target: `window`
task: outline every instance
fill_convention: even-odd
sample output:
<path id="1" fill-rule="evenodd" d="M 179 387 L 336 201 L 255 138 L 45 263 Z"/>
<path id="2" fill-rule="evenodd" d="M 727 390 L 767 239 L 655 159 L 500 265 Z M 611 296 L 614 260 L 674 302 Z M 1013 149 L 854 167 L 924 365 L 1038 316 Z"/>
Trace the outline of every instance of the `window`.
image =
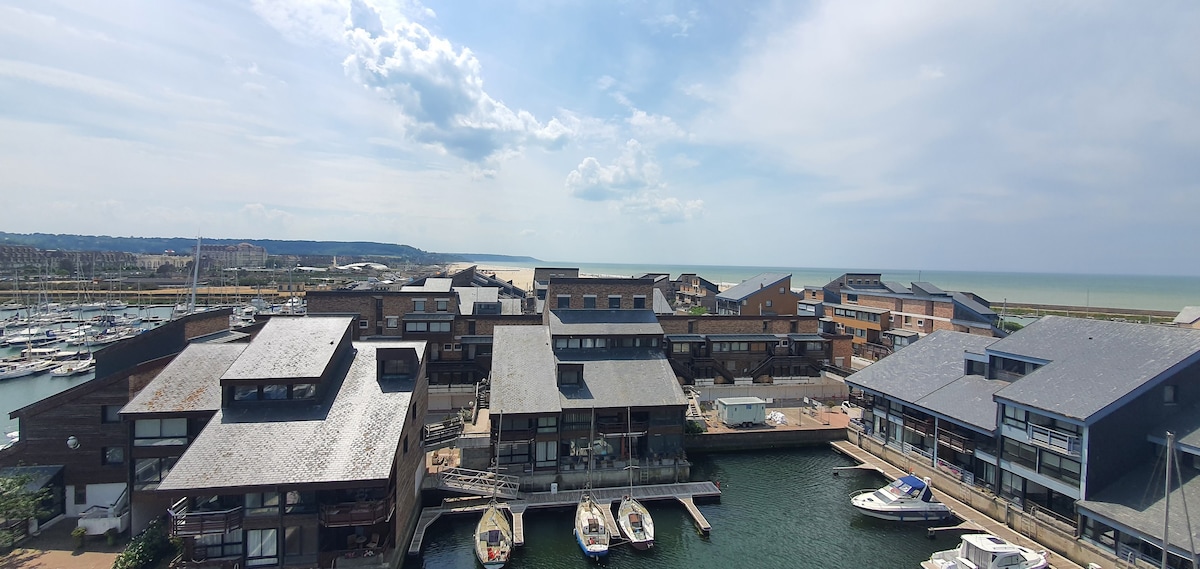
<path id="1" fill-rule="evenodd" d="M 621 295 L 608 295 L 608 309 L 621 309 Z"/>
<path id="2" fill-rule="evenodd" d="M 557 295 L 557 303 L 556 307 L 561 309 L 565 309 L 570 307 L 570 295 Z"/>
<path id="3" fill-rule="evenodd" d="M 772 307 L 773 302 L 771 301 L 773 300 L 766 300 L 765 305 L 765 306 L 769 308 Z"/>
<path id="4" fill-rule="evenodd" d="M 521 443 L 508 443 L 498 444 L 498 460 L 499 464 L 523 464 L 529 462 L 529 445 L 526 441 Z"/>
<path id="5" fill-rule="evenodd" d="M 1025 430 L 1027 427 L 1027 413 L 1025 410 L 1006 405 L 1004 408 L 1003 424 Z"/>
<path id="6" fill-rule="evenodd" d="M 683 354 L 690 353 L 690 344 L 686 343 L 673 343 L 672 346 L 672 353 L 678 353 Z"/>
<path id="7" fill-rule="evenodd" d="M 134 467 L 135 472 L 134 475 L 135 486 L 141 489 L 145 489 L 150 486 L 156 485 L 165 478 L 178 459 L 178 457 L 136 459 Z"/>
<path id="8" fill-rule="evenodd" d="M 1036 469 L 1037 451 L 1034 447 L 1019 442 L 1011 439 L 1005 439 L 1003 450 L 1002 458 L 1026 467 L 1032 470 Z"/>
<path id="9" fill-rule="evenodd" d="M 558 382 L 560 386 L 576 386 L 580 384 L 582 380 L 582 365 L 560 365 L 558 372 Z"/>
<path id="10" fill-rule="evenodd" d="M 285 400 L 288 396 L 288 386 L 281 384 L 262 385 L 262 400 Z"/>
<path id="11" fill-rule="evenodd" d="M 563 338 L 555 338 L 555 349 L 567 349 L 567 339 Z"/>
<path id="12" fill-rule="evenodd" d="M 924 325 L 924 320 L 920 319 L 918 319 L 916 325 L 919 327 L 923 327 Z"/>
<path id="13" fill-rule="evenodd" d="M 448 307 L 449 299 L 438 299 L 435 301 L 436 305 L 436 312 L 444 312 L 448 311 Z"/>
<path id="14" fill-rule="evenodd" d="M 81 484 L 75 486 L 74 491 L 74 500 L 75 504 L 87 504 L 87 498 L 86 485 Z"/>
<path id="15" fill-rule="evenodd" d="M 368 321 L 362 318 L 359 322 L 359 328 L 362 329 L 368 329 Z"/>
<path id="16" fill-rule="evenodd" d="M 407 322 L 405 328 L 406 332 L 424 332 L 428 331 L 428 323 L 424 322 Z"/>
<path id="17" fill-rule="evenodd" d="M 557 464 L 558 441 L 537 441 L 535 449 L 535 467 L 551 467 Z"/>
<path id="18" fill-rule="evenodd" d="M 595 347 L 598 348 L 606 348 L 607 344 L 607 340 L 604 338 L 596 338 L 595 341 Z"/>
<path id="19" fill-rule="evenodd" d="M 316 384 L 296 384 L 292 386 L 292 399 L 311 399 L 315 397 L 316 391 Z"/>
<path id="20" fill-rule="evenodd" d="M 904 326 L 905 325 L 907 325 L 911 324 L 911 316 L 905 315 L 903 319 Z"/>
<path id="21" fill-rule="evenodd" d="M 635 295 L 633 298 L 633 308 L 638 309 L 642 309 L 646 308 L 646 296 Z"/>
<path id="22" fill-rule="evenodd" d="M 245 495 L 245 513 L 248 515 L 270 515 L 278 513 L 279 503 L 279 494 L 276 492 L 266 492 L 262 493 L 251 493 Z"/>
<path id="23" fill-rule="evenodd" d="M 858 302 L 858 295 L 856 294 L 849 294 L 849 292 L 846 296 L 846 302 L 849 304 L 857 304 Z"/>
<path id="24" fill-rule="evenodd" d="M 413 312 L 425 312 L 426 303 L 426 299 L 413 299 Z"/>
<path id="25" fill-rule="evenodd" d="M 234 401 L 244 401 L 259 400 L 259 391 L 257 386 L 235 386 L 233 389 L 233 397 Z"/>
<path id="26" fill-rule="evenodd" d="M 581 339 L 575 338 L 569 338 L 567 344 L 568 349 L 577 349 L 581 348 Z"/>
<path id="27" fill-rule="evenodd" d="M 172 419 L 145 419 L 135 421 L 134 436 L 134 446 L 159 446 L 182 445 L 187 444 L 187 418 L 174 418 Z"/>
<path id="28" fill-rule="evenodd" d="M 118 405 L 106 405 L 102 407 L 102 423 L 119 423 L 121 419 L 120 420 L 119 412 L 122 406 Z"/>
<path id="29" fill-rule="evenodd" d="M 451 322 L 435 322 L 430 324 L 430 332 L 450 332 L 451 328 Z"/>
<path id="30" fill-rule="evenodd" d="M 1043 474 L 1073 485 L 1078 486 L 1080 479 L 1081 466 L 1080 462 L 1070 459 L 1048 451 L 1042 451 L 1038 471 Z"/>
<path id="31" fill-rule="evenodd" d="M 552 433 L 557 432 L 557 417 L 539 417 L 537 420 L 537 432 L 542 433 Z"/>
<path id="32" fill-rule="evenodd" d="M 453 345 L 448 343 L 447 344 L 443 344 L 442 351 L 447 352 L 452 351 L 453 347 Z"/>
<path id="33" fill-rule="evenodd" d="M 595 338 L 583 338 L 582 341 L 582 348 L 587 349 L 595 347 Z"/>
<path id="34" fill-rule="evenodd" d="M 396 316 L 386 316 L 386 327 L 390 329 L 394 329 L 398 327 L 399 323 L 399 318 Z"/>
<path id="35" fill-rule="evenodd" d="M 254 529 L 245 531 L 247 566 L 278 565 L 277 545 L 277 529 Z"/>
<path id="36" fill-rule="evenodd" d="M 596 295 L 585 295 L 583 299 L 585 309 L 596 309 Z"/>
<path id="37" fill-rule="evenodd" d="M 1178 403 L 1177 398 L 1177 386 L 1173 385 L 1165 385 L 1163 389 L 1163 404 L 1173 405 Z"/>
<path id="38" fill-rule="evenodd" d="M 284 531 L 285 556 L 313 555 L 318 552 L 317 528 L 313 526 L 288 526 Z"/>
<path id="39" fill-rule="evenodd" d="M 194 558 L 203 559 L 239 556 L 243 553 L 242 531 L 240 528 L 223 534 L 207 534 L 199 535 L 194 538 Z"/>
<path id="40" fill-rule="evenodd" d="M 102 464 L 107 465 L 119 465 L 124 464 L 124 447 L 116 446 L 118 447 L 104 447 L 102 450 Z"/>
<path id="41" fill-rule="evenodd" d="M 855 334 L 856 336 L 861 338 L 865 338 L 866 334 L 866 329 L 864 329 L 858 328 L 860 329 L 855 329 Z"/>
<path id="42" fill-rule="evenodd" d="M 285 496 L 285 513 L 290 514 L 309 513 L 317 511 L 317 502 L 315 492 L 310 492 L 288 491 Z"/>

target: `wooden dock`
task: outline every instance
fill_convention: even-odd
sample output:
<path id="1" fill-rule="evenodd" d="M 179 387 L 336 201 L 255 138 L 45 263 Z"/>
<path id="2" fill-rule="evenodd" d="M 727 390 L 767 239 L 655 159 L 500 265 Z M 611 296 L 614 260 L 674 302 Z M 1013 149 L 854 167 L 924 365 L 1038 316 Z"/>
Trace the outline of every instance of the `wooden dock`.
<path id="1" fill-rule="evenodd" d="M 938 499 L 950 507 L 953 514 L 963 521 L 959 526 L 933 529 L 938 530 L 960 529 L 974 531 L 978 530 L 998 536 L 1012 543 L 1027 545 L 1031 544 L 1031 539 L 944 493 L 938 492 Z M 908 473 L 847 441 L 836 441 L 830 444 L 837 451 L 856 460 L 861 464 L 872 466 L 887 478 L 894 480 Z M 1033 543 L 1035 549 L 1046 549 L 1051 569 L 1082 569 L 1079 565 L 1040 545 Z"/>
<path id="2" fill-rule="evenodd" d="M 632 496 L 642 502 L 661 500 L 677 500 L 693 518 L 698 530 L 706 534 L 711 531 L 711 526 L 694 503 L 695 498 L 719 499 L 721 491 L 713 482 L 691 482 L 685 483 L 633 486 Z M 583 494 L 583 489 L 570 491 L 521 493 L 517 499 L 501 504 L 513 514 L 514 546 L 524 545 L 524 513 L 531 509 L 571 508 L 577 505 Z M 459 507 L 440 507 L 423 509 L 408 549 L 408 555 L 419 555 L 426 531 L 440 516 L 481 512 L 487 509 L 487 504 L 473 504 Z M 630 487 L 592 489 L 590 493 L 595 501 L 602 504 L 608 504 L 606 520 L 615 530 L 616 524 L 611 512 L 613 503 L 630 494 Z"/>

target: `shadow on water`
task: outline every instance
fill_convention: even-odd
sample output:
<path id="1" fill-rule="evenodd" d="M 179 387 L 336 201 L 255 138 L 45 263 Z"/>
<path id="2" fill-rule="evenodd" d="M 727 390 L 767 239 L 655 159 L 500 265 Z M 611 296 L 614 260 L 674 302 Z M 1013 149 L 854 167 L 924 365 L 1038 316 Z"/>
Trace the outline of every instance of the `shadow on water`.
<path id="1" fill-rule="evenodd" d="M 808 449 L 701 455 L 693 456 L 692 480 L 719 480 L 723 495 L 719 503 L 702 503 L 697 505 L 713 527 L 710 537 L 701 537 L 683 507 L 674 502 L 658 501 L 648 503 L 656 525 L 656 546 L 649 552 L 638 552 L 627 546 L 614 547 L 607 559 L 597 564 L 584 558 L 572 537 L 572 510 L 532 511 L 525 514 L 526 546 L 518 549 L 507 567 L 552 569 L 590 566 L 725 569 L 753 566 L 785 566 L 811 568 L 917 568 L 932 552 L 957 546 L 957 534 L 949 533 L 930 540 L 926 533 L 931 524 L 891 522 L 865 517 L 849 506 L 849 495 L 857 489 L 881 487 L 887 480 L 872 471 L 849 471 L 833 476 L 833 467 L 852 465 L 850 460 L 825 447 Z M 470 544 L 476 518 L 470 515 L 439 520 L 429 531 L 421 562 L 426 569 L 477 567 Z"/>

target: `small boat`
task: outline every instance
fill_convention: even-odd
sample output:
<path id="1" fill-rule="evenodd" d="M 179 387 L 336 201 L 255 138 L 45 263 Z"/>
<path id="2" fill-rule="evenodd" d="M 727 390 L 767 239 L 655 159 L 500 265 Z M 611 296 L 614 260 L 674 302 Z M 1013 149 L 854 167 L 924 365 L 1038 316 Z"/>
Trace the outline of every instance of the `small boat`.
<path id="1" fill-rule="evenodd" d="M 511 524 L 504 512 L 493 499 L 477 524 L 476 532 L 475 553 L 481 564 L 487 569 L 500 569 L 506 564 L 512 551 L 513 535 Z"/>
<path id="2" fill-rule="evenodd" d="M 954 549 L 936 552 L 928 560 L 921 563 L 922 569 L 1044 569 L 1049 567 L 1045 551 L 1037 551 L 1021 546 L 1013 544 L 991 534 L 966 534 L 961 536 L 961 541 L 958 547 Z"/>
<path id="3" fill-rule="evenodd" d="M 601 506 L 595 502 L 590 493 L 585 492 L 578 503 L 575 518 L 575 536 L 580 547 L 586 556 L 597 560 L 607 555 L 611 536 L 606 524 Z"/>
<path id="4" fill-rule="evenodd" d="M 646 508 L 639 502 L 631 496 L 624 496 L 619 506 L 617 522 L 621 532 L 635 549 L 646 550 L 654 546 L 654 527 L 652 518 Z"/>
<path id="5" fill-rule="evenodd" d="M 887 520 L 900 521 L 917 521 L 938 520 L 950 517 L 952 513 L 949 507 L 939 501 L 933 496 L 929 478 L 922 479 L 909 475 L 900 478 L 888 485 L 876 490 L 861 490 L 851 495 L 851 504 L 865 515 Z"/>
<path id="6" fill-rule="evenodd" d="M 84 360 L 79 360 L 69 361 L 57 366 L 50 371 L 50 375 L 56 377 L 65 377 L 82 374 L 91 371 L 95 368 L 95 360 L 91 358 Z"/>

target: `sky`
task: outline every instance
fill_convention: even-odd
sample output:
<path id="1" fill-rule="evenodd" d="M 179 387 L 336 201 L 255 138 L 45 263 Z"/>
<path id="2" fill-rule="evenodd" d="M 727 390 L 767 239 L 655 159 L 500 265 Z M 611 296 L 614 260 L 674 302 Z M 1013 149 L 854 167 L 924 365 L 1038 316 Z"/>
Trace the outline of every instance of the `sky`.
<path id="1" fill-rule="evenodd" d="M 1200 4 L 1194 2 L 820 1 L 743 2 L 271 0 L 233 1 L 111 0 L 104 2 L 0 0 L 0 190 L 4 231 L 134 236 L 297 239 L 399 243 L 437 252 L 525 255 L 557 261 L 1127 274 L 1200 275 L 1200 48 Z"/>

